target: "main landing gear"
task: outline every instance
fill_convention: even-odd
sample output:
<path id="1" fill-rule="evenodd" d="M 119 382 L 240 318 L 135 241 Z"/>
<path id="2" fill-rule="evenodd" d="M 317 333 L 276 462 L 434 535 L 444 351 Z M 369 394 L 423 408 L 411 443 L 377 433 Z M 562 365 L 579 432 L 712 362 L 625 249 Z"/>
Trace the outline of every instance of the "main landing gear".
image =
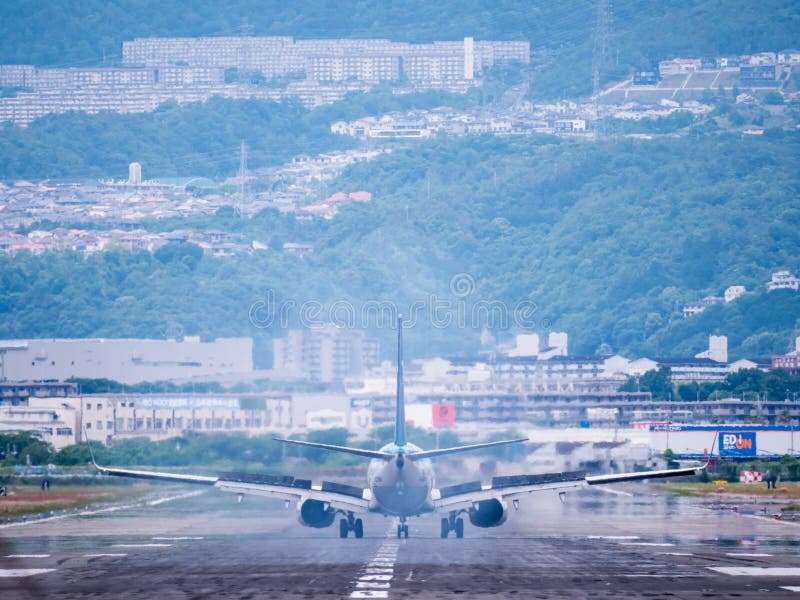
<path id="1" fill-rule="evenodd" d="M 347 512 L 347 518 L 342 518 L 339 523 L 340 525 L 340 533 L 339 531 L 340 538 L 347 538 L 350 531 L 354 533 L 355 538 L 363 538 L 363 523 L 362 519 L 355 519 L 353 512 Z"/>
<path id="2" fill-rule="evenodd" d="M 464 522 L 462 518 L 456 518 L 457 512 L 451 511 L 448 518 L 441 518 L 441 538 L 446 539 L 451 531 L 454 531 L 457 538 L 463 538 L 464 532 Z"/>
<path id="3" fill-rule="evenodd" d="M 401 522 L 397 526 L 397 539 L 403 538 L 408 539 L 409 535 L 409 531 L 407 523 L 405 522 L 405 518 L 401 518 Z"/>

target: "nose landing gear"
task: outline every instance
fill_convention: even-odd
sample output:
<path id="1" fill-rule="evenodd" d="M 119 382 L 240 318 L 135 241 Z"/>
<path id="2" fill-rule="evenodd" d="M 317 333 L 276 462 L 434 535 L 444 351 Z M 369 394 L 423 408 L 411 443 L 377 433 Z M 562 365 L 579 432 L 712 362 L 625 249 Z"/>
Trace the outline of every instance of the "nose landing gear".
<path id="1" fill-rule="evenodd" d="M 397 539 L 403 538 L 408 539 L 409 535 L 409 530 L 406 522 L 404 516 L 401 520 L 400 524 L 397 525 Z"/>
<path id="2" fill-rule="evenodd" d="M 354 532 L 354 537 L 359 539 L 363 537 L 363 523 L 362 519 L 355 519 L 353 512 L 347 512 L 347 518 L 342 518 L 339 523 L 340 525 L 339 538 L 347 538 L 350 531 Z"/>
<path id="3" fill-rule="evenodd" d="M 464 532 L 464 522 L 462 518 L 457 518 L 457 513 L 453 510 L 447 518 L 442 518 L 441 523 L 441 538 L 446 539 L 451 531 L 454 531 L 457 538 L 463 538 Z"/>

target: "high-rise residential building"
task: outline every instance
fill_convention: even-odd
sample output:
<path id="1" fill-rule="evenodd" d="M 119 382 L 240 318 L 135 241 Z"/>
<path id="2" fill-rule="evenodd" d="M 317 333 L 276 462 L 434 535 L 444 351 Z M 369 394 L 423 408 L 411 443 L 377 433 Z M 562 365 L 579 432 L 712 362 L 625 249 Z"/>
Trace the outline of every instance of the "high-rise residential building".
<path id="1" fill-rule="evenodd" d="M 463 76 L 465 80 L 472 80 L 474 77 L 474 41 L 472 37 L 464 37 L 464 74 Z"/>
<path id="2" fill-rule="evenodd" d="M 142 182 L 142 172 L 140 163 L 134 162 L 129 164 L 129 174 L 128 183 L 132 185 L 140 185 Z"/>
<path id="3" fill-rule="evenodd" d="M 326 382 L 342 381 L 346 377 L 362 375 L 369 369 L 379 364 L 379 345 L 378 340 L 367 337 L 363 330 L 344 329 L 330 324 L 323 326 L 297 330 L 290 330 L 286 338 L 273 340 L 274 361 L 273 368 L 278 373 L 302 375 L 313 381 Z"/>

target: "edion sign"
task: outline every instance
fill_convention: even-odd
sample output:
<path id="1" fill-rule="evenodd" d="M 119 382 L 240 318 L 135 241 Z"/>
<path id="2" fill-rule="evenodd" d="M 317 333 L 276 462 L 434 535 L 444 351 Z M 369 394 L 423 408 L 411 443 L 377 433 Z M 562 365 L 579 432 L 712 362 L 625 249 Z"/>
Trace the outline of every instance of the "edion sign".
<path id="1" fill-rule="evenodd" d="M 732 457 L 741 456 L 751 457 L 756 455 L 756 432 L 719 432 L 719 439 L 721 440 L 720 449 L 720 455 Z"/>

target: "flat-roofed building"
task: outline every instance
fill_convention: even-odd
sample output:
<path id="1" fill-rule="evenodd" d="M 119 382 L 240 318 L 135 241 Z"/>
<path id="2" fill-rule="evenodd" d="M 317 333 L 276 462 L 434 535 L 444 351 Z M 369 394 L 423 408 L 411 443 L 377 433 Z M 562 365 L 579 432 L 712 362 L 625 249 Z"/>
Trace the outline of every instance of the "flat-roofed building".
<path id="1" fill-rule="evenodd" d="M 274 370 L 280 373 L 302 375 L 313 381 L 326 382 L 342 381 L 347 377 L 362 375 L 369 369 L 379 365 L 379 345 L 378 340 L 367 337 L 364 330 L 344 329 L 331 324 L 323 326 L 289 331 L 287 337 L 273 340 Z"/>
<path id="2" fill-rule="evenodd" d="M 19 340 L 27 344 L 26 349 L 4 355 L 4 372 L 7 380 L 66 380 L 72 378 L 105 378 L 124 383 L 133 383 L 253 372 L 252 338 L 224 338 L 202 343 L 199 338 L 186 337 L 183 341 L 143 339 L 43 339 Z"/>

